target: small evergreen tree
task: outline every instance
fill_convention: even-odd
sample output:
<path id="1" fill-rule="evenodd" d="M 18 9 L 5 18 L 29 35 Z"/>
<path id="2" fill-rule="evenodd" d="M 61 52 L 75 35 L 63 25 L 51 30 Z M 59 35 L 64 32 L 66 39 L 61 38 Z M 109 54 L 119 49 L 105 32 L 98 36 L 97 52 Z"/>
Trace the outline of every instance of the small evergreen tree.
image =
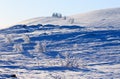
<path id="1" fill-rule="evenodd" d="M 58 18 L 62 18 L 62 14 L 58 14 Z"/>
<path id="2" fill-rule="evenodd" d="M 55 17 L 57 15 L 54 13 L 53 12 L 52 17 Z"/>
<path id="3" fill-rule="evenodd" d="M 62 18 L 62 14 L 58 13 L 54 13 L 53 12 L 52 17 L 58 18 Z"/>

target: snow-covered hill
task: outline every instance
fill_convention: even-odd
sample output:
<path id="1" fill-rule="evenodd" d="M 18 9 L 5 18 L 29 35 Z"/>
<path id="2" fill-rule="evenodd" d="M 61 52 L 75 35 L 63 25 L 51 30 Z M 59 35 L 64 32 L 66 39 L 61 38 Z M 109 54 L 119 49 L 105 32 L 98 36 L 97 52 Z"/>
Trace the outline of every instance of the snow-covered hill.
<path id="1" fill-rule="evenodd" d="M 80 14 L 61 18 L 51 17 L 44 17 L 36 18 L 24 21 L 20 23 L 19 24 L 21 25 L 16 25 L 5 29 L 0 30 L 0 79 L 120 79 L 120 25 L 119 27 L 120 23 L 120 8 L 116 8 L 112 9 L 109 9 L 99 10 L 83 14 Z"/>
<path id="2" fill-rule="evenodd" d="M 13 79 L 17 77 L 17 79 L 119 79 L 120 77 L 120 30 L 88 30 L 87 28 L 79 26 L 64 26 L 48 25 L 44 25 L 38 24 L 40 25 L 25 26 L 27 25 L 18 25 L 11 27 L 7 29 L 0 30 L 0 79 Z"/>
<path id="3" fill-rule="evenodd" d="M 77 15 L 67 16 L 67 17 L 65 20 L 63 16 L 63 18 L 47 17 L 40 17 L 31 19 L 24 21 L 23 21 L 17 24 L 35 25 L 40 24 L 47 24 L 62 25 L 77 25 L 89 27 L 94 27 L 98 28 L 102 27 L 100 28 L 104 27 L 103 28 L 109 27 L 113 28 L 113 27 L 118 29 L 119 28 L 120 30 L 120 8 L 113 8 L 109 9 L 106 9 L 98 10 L 86 13 L 78 14 Z M 73 21 L 71 23 L 71 20 L 75 20 Z"/>

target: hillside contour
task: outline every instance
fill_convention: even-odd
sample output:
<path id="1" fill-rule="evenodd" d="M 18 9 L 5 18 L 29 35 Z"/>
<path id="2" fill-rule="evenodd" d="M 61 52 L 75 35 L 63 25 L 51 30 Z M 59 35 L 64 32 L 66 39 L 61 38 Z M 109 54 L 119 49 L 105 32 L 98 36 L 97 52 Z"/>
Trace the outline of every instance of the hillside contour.
<path id="1" fill-rule="evenodd" d="M 77 14 L 78 15 L 67 16 L 66 18 L 62 17 L 63 18 L 49 17 L 39 17 L 26 20 L 19 23 L 18 24 L 34 25 L 41 24 L 47 24 L 62 25 L 77 25 L 89 27 L 103 27 L 103 28 L 105 27 L 118 28 L 116 29 L 120 28 L 119 26 L 120 24 L 120 8 L 113 8 L 109 9 L 105 9 L 93 11 L 85 13 Z"/>

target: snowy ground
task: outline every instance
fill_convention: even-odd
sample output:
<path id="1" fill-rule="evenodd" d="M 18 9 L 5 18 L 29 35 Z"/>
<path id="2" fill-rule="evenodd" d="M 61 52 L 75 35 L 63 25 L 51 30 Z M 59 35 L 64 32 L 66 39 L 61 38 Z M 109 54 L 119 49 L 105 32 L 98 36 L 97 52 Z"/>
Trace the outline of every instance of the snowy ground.
<path id="1" fill-rule="evenodd" d="M 31 26 L 19 25 L 7 29 L 1 30 L 0 31 L 0 79 L 11 79 L 15 78 L 11 76 L 16 75 L 17 79 L 120 79 L 120 30 L 104 29 L 98 30 L 100 29 L 86 28 L 78 26 L 61 26 L 47 25 L 43 26 L 41 25 Z M 62 64 L 64 64 L 66 59 L 65 58 L 67 52 L 73 56 L 71 57 L 75 57 L 79 66 L 77 67 L 69 67 Z M 44 44 L 46 49 L 42 52 L 35 50 L 35 46 L 37 45 L 37 41 Z M 19 44 L 18 49 L 21 44 L 23 49 L 22 51 L 18 51 L 14 49 L 15 44 Z M 29 37 L 28 39 L 26 38 Z"/>

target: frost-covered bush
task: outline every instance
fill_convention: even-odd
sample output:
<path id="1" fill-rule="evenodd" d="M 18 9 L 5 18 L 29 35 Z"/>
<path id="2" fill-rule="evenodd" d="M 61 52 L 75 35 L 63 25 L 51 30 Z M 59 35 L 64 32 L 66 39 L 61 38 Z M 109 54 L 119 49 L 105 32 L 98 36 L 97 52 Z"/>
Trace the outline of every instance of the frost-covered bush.
<path id="1" fill-rule="evenodd" d="M 37 40 L 35 47 L 34 48 L 34 52 L 39 53 L 47 52 L 46 51 L 46 42 L 41 43 L 38 41 Z"/>
<path id="2" fill-rule="evenodd" d="M 81 59 L 77 57 L 72 54 L 66 52 L 65 54 L 64 52 L 64 56 L 63 54 L 64 58 L 56 57 L 58 58 L 61 65 L 62 66 L 68 68 L 84 68 L 86 66 L 86 62 L 85 62 Z"/>
<path id="3" fill-rule="evenodd" d="M 47 74 L 46 79 L 66 79 L 64 75 L 62 74 L 57 73 L 53 73 L 48 75 Z"/>
<path id="4" fill-rule="evenodd" d="M 22 44 L 14 44 L 13 49 L 14 49 L 13 52 L 17 52 L 18 53 L 23 51 L 23 47 Z"/>
<path id="5" fill-rule="evenodd" d="M 64 57 L 65 57 L 63 66 L 64 65 L 65 67 L 74 68 L 78 68 L 79 66 L 78 59 L 74 57 L 72 57 L 70 53 L 65 53 Z"/>
<path id="6" fill-rule="evenodd" d="M 74 44 L 73 46 L 73 50 L 79 49 L 78 48 L 78 44 Z"/>
<path id="7" fill-rule="evenodd" d="M 9 44 L 13 42 L 13 40 L 11 39 L 13 39 L 11 34 L 7 34 L 9 35 L 4 35 L 5 39 L 5 42 Z"/>
<path id="8" fill-rule="evenodd" d="M 24 34 L 25 35 L 22 35 L 24 42 L 25 43 L 30 43 L 30 39 L 29 36 Z"/>
<path id="9" fill-rule="evenodd" d="M 43 51 L 41 43 L 38 41 L 37 41 L 35 46 L 34 47 L 34 52 L 38 53 L 42 53 Z"/>
<path id="10" fill-rule="evenodd" d="M 44 41 L 40 44 L 42 44 L 42 48 L 43 52 L 46 52 L 46 41 Z"/>

